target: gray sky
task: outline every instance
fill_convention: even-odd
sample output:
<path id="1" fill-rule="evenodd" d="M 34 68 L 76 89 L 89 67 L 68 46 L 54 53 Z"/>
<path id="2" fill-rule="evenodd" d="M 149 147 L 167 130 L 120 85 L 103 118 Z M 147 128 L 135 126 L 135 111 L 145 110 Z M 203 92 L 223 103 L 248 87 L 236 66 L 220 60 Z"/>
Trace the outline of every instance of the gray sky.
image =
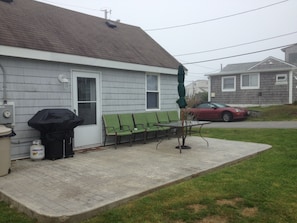
<path id="1" fill-rule="evenodd" d="M 112 11 L 108 15 L 108 19 L 115 20 L 119 20 L 123 23 L 138 26 L 147 32 L 150 36 L 188 68 L 185 84 L 189 84 L 193 81 L 201 79 L 206 79 L 205 74 L 218 72 L 222 66 L 232 63 L 239 63 L 246 62 L 261 61 L 270 56 L 284 60 L 284 54 L 280 48 L 267 51 L 263 50 L 284 46 L 290 44 L 297 43 L 297 0 L 141 0 L 54 0 L 38 0 L 38 1 L 96 16 L 104 18 L 104 10 Z M 262 50 L 263 52 L 207 62 L 188 64 L 194 62 L 209 60 L 254 52 Z M 208 52 L 202 52 L 233 46 L 240 45 L 240 46 Z M 163 28 L 177 26 L 176 28 L 165 29 Z M 182 54 L 188 54 L 190 55 L 177 56 Z"/>

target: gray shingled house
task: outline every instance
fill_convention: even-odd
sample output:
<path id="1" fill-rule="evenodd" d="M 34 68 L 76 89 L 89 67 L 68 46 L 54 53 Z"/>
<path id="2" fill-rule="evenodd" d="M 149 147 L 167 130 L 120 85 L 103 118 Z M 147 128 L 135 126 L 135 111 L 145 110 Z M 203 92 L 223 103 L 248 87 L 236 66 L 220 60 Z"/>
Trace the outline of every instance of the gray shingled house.
<path id="1" fill-rule="evenodd" d="M 268 105 L 291 104 L 297 101 L 297 69 L 296 65 L 290 63 L 273 57 L 268 57 L 262 61 L 236 64 L 230 64 L 226 66 L 218 73 L 208 75 L 209 79 L 209 100 L 214 102 L 223 103 L 231 105 L 247 106 Z M 288 48 L 286 52 L 291 52 Z"/>
<path id="2" fill-rule="evenodd" d="M 140 28 L 125 24 L 110 21 L 31 0 L 18 0 L 8 1 L 0 0 L 0 78 L 1 82 L 0 91 L 0 108 L 9 105 L 13 107 L 13 120 L 16 136 L 12 138 L 12 158 L 29 157 L 29 149 L 33 140 L 39 138 L 39 132 L 28 126 L 27 122 L 36 112 L 45 108 L 66 108 L 72 110 L 85 119 L 84 125 L 77 127 L 74 132 L 75 148 L 85 148 L 96 145 L 102 145 L 103 137 L 102 114 L 113 113 L 127 113 L 157 110 L 174 110 L 179 108 L 175 102 L 178 97 L 177 92 L 177 70 L 179 62 L 165 50 Z"/>

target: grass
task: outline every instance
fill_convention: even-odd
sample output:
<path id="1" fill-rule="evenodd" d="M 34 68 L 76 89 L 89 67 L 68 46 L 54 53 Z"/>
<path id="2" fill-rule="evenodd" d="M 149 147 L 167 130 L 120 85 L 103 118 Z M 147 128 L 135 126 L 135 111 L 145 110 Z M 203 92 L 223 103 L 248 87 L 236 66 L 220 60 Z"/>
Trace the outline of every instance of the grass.
<path id="1" fill-rule="evenodd" d="M 297 129 L 204 129 L 203 136 L 232 140 L 264 143 L 272 145 L 271 149 L 254 157 L 231 166 L 223 168 L 179 184 L 164 188 L 147 196 L 127 203 L 119 207 L 99 213 L 96 217 L 83 222 L 86 223 L 116 222 L 127 223 L 134 222 L 155 223 L 217 223 L 256 223 L 260 222 L 279 223 L 297 223 L 297 195 L 296 191 L 297 179 L 296 175 L 297 169 Z M 297 106 L 280 106 L 261 108 L 253 108 L 261 111 L 261 115 L 258 120 L 276 120 L 296 120 Z M 5 203 L 0 201 L 0 222 L 11 223 L 34 223 L 37 222 L 20 213 Z"/>
<path id="2" fill-rule="evenodd" d="M 252 115 L 248 118 L 248 120 L 253 121 L 285 121 L 293 120 L 297 121 L 297 106 L 296 104 L 294 105 L 280 105 L 265 107 L 252 107 L 248 108 L 256 116 Z"/>
<path id="3" fill-rule="evenodd" d="M 221 222 L 219 223 L 257 222 L 284 223 L 297 222 L 297 215 L 296 211 L 297 205 L 297 195 L 296 190 L 297 180 L 296 175 L 297 165 L 296 161 L 297 157 L 297 143 L 296 138 L 297 130 L 263 129 L 206 129 L 203 134 L 211 137 L 234 140 L 239 140 L 257 142 L 271 144 L 273 148 L 248 160 L 239 163 L 170 187 L 161 190 L 144 197 L 108 211 L 103 212 L 96 217 L 84 222 L 88 223 L 115 222 L 144 222 L 148 223 L 153 222 L 188 223 Z"/>

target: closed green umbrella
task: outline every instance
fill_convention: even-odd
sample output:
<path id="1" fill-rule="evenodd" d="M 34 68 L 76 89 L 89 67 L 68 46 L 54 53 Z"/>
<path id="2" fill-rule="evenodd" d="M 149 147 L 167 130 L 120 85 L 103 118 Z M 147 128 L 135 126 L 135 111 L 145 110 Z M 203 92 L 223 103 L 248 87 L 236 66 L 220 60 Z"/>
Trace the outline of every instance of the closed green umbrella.
<path id="1" fill-rule="evenodd" d="M 181 110 L 180 115 L 180 117 L 182 121 L 182 133 L 181 137 L 182 139 L 182 143 L 181 147 L 175 147 L 178 148 L 191 148 L 184 145 L 185 143 L 184 123 L 184 109 L 186 108 L 187 104 L 187 103 L 185 99 L 186 92 L 184 84 L 185 74 L 184 68 L 183 65 L 180 64 L 178 68 L 178 85 L 177 89 L 178 89 L 179 98 L 176 102 Z"/>
<path id="2" fill-rule="evenodd" d="M 179 99 L 175 102 L 179 105 L 179 109 L 180 107 L 181 109 L 186 107 L 187 105 L 185 98 L 186 93 L 184 83 L 185 74 L 183 65 L 179 65 L 178 70 L 178 89 Z"/>

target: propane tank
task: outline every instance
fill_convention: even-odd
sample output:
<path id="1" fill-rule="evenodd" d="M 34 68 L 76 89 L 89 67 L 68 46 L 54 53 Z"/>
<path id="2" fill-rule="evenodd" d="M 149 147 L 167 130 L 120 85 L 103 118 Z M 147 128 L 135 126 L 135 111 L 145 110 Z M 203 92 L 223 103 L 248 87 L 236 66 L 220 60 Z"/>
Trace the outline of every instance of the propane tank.
<path id="1" fill-rule="evenodd" d="M 40 160 L 44 159 L 45 155 L 45 150 L 43 145 L 41 145 L 41 140 L 34 140 L 30 148 L 30 158 L 33 160 Z"/>

